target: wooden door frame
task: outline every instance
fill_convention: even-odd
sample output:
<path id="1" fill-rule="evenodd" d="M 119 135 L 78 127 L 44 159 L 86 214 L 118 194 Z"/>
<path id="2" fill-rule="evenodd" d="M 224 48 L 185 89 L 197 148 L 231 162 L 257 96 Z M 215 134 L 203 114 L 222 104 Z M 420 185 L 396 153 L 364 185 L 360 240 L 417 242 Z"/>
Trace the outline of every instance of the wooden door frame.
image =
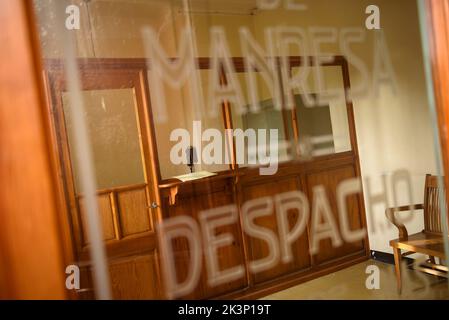
<path id="1" fill-rule="evenodd" d="M 153 216 L 153 210 L 149 208 L 152 201 L 160 203 L 157 177 L 155 169 L 157 164 L 153 157 L 157 157 L 157 152 L 154 147 L 154 130 L 150 120 L 151 110 L 147 97 L 146 76 L 144 71 L 140 69 L 130 68 L 125 64 L 118 64 L 110 68 L 93 63 L 81 63 L 80 73 L 82 90 L 94 90 L 131 88 L 135 89 L 136 109 L 136 115 L 139 125 L 142 162 L 142 168 L 145 180 L 145 186 L 147 197 L 148 217 L 154 231 L 154 220 L 158 221 L 158 212 Z M 67 216 L 71 216 L 70 223 L 72 227 L 73 239 L 77 260 L 87 256 L 86 247 L 83 247 L 81 220 L 77 196 L 74 186 L 74 176 L 61 95 L 67 86 L 62 64 L 53 64 L 49 63 L 45 72 L 47 87 L 47 93 L 50 97 L 49 102 L 52 126 L 54 130 L 53 141 L 57 147 L 58 161 L 64 186 L 64 194 L 67 201 Z M 134 186 L 121 186 L 104 190 L 97 190 L 97 192 L 122 189 Z M 116 203 L 112 200 L 113 212 L 117 212 Z M 118 225 L 118 217 L 114 217 Z"/>

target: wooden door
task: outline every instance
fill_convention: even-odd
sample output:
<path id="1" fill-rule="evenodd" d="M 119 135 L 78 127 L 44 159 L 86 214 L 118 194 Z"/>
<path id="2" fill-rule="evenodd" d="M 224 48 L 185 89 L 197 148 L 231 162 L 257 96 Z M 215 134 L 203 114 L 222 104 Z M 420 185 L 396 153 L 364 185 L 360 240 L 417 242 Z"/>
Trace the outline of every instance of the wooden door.
<path id="1" fill-rule="evenodd" d="M 156 244 L 155 225 L 159 215 L 159 198 L 153 157 L 154 153 L 150 120 L 150 111 L 146 91 L 146 73 L 142 70 L 123 67 L 119 69 L 111 68 L 91 68 L 88 63 L 80 65 L 80 74 L 84 104 L 84 113 L 93 155 L 97 187 L 97 195 L 99 211 L 108 258 L 111 283 L 113 297 L 117 299 L 148 299 L 161 298 L 160 281 Z M 67 201 L 77 261 L 83 268 L 81 278 L 83 297 L 91 297 L 92 287 L 89 262 L 89 242 L 87 238 L 83 191 L 80 186 L 79 179 L 83 172 L 78 172 L 75 155 L 76 149 L 72 137 L 76 129 L 71 122 L 70 95 L 66 90 L 66 77 L 58 67 L 53 66 L 48 73 L 48 87 L 54 123 L 55 140 L 58 144 L 61 173 L 64 183 L 64 190 Z"/>

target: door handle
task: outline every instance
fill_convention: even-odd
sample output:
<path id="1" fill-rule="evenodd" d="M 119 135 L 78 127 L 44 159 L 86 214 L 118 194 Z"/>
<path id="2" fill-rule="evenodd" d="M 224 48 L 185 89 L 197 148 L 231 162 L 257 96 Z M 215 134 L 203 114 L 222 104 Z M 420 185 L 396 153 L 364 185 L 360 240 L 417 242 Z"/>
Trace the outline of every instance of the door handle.
<path id="1" fill-rule="evenodd" d="M 149 208 L 154 209 L 159 208 L 159 206 L 156 202 L 152 202 L 150 206 L 149 207 Z"/>

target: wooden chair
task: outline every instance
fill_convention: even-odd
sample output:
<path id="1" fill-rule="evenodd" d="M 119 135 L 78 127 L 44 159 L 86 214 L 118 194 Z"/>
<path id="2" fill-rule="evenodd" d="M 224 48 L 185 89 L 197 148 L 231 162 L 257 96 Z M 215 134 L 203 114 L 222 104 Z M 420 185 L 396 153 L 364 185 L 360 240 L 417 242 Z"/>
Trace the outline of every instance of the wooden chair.
<path id="1" fill-rule="evenodd" d="M 443 227 L 441 219 L 440 206 L 440 198 L 445 196 L 445 189 L 438 186 L 438 176 L 426 175 L 424 194 L 424 203 L 407 206 L 388 208 L 385 213 L 388 220 L 394 224 L 399 229 L 399 238 L 390 241 L 390 246 L 393 248 L 398 291 L 401 292 L 402 287 L 401 274 L 401 261 L 402 257 L 415 253 L 421 253 L 430 257 L 424 265 L 419 266 L 418 270 L 438 276 L 447 277 L 448 267 L 440 264 L 436 264 L 435 258 L 437 257 L 446 261 L 444 250 Z M 424 230 L 419 233 L 409 235 L 404 224 L 396 219 L 394 214 L 409 211 L 413 208 L 415 210 L 423 209 L 424 215 Z M 445 199 L 443 198 L 446 208 L 447 208 Z M 405 250 L 404 254 L 400 250 Z"/>

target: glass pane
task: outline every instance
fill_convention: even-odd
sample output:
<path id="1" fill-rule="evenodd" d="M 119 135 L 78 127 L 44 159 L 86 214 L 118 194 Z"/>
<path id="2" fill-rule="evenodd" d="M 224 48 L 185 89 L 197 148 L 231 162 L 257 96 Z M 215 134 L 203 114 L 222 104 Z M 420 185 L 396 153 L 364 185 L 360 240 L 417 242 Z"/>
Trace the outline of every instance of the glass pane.
<path id="1" fill-rule="evenodd" d="M 162 179 L 167 179 L 190 173 L 187 151 L 188 147 L 194 147 L 195 161 L 192 171 L 196 172 L 200 171 L 217 172 L 229 170 L 231 166 L 225 162 L 225 124 L 222 112 L 222 107 L 218 108 L 218 113 L 214 115 L 207 111 L 210 69 L 204 69 L 195 71 L 201 84 L 202 100 L 199 106 L 195 102 L 192 80 L 187 80 L 185 84 L 179 87 L 166 83 L 163 86 L 167 115 L 167 119 L 158 120 L 158 109 L 153 107 L 155 133 L 158 151 L 160 170 Z M 216 139 L 209 136 L 207 130 L 216 130 L 217 135 Z M 189 141 L 184 142 L 177 133 L 183 131 Z M 150 84 L 150 95 L 154 104 L 155 100 L 155 93 Z M 175 154 L 182 162 L 172 159 L 175 148 L 179 151 Z M 212 148 L 212 144 L 217 144 L 217 148 Z M 149 71 L 150 78 L 151 80 L 151 71 Z"/>
<path id="2" fill-rule="evenodd" d="M 292 137 L 291 120 L 285 112 L 276 107 L 270 89 L 261 75 L 257 72 L 251 72 L 257 89 L 256 97 L 258 106 L 256 111 L 249 94 L 248 83 L 250 81 L 248 77 L 248 72 L 236 72 L 236 78 L 241 89 L 245 104 L 243 107 L 244 111 L 241 115 L 235 104 L 231 104 L 231 109 L 233 128 L 245 131 L 249 129 L 254 131 L 257 136 L 256 144 L 250 145 L 248 139 L 245 139 L 245 145 L 244 150 L 238 150 L 238 152 L 244 153 L 244 163 L 239 163 L 239 166 L 244 167 L 248 166 L 248 159 L 252 159 L 250 164 L 258 164 L 257 151 L 259 147 L 259 134 L 264 135 L 266 144 L 267 153 L 276 151 L 279 162 L 290 160 L 291 156 L 289 152 L 289 142 Z M 277 135 L 277 151 L 270 150 L 270 130 L 275 130 Z"/>
<path id="3" fill-rule="evenodd" d="M 142 160 L 142 152 L 140 142 L 140 135 L 136 110 L 134 89 L 109 89 L 107 90 L 87 90 L 82 92 L 85 108 L 84 118 L 88 127 L 89 137 L 92 147 L 97 185 L 98 189 L 104 189 L 141 183 L 145 183 Z M 73 137 L 75 128 L 72 122 L 70 110 L 71 106 L 69 93 L 63 92 L 62 97 L 67 134 L 72 157 L 72 164 L 76 191 L 80 194 L 80 178 L 76 163 L 73 156 L 77 153 Z"/>
<path id="4" fill-rule="evenodd" d="M 347 106 L 345 98 L 345 90 L 343 80 L 343 71 L 342 66 L 321 66 L 312 68 L 318 68 L 321 75 L 322 82 L 316 81 L 316 72 L 310 72 L 307 81 L 309 92 L 294 91 L 294 99 L 296 106 L 296 113 L 298 124 L 299 140 L 309 146 L 310 156 L 316 156 L 351 151 L 351 144 L 348 121 Z M 304 102 L 306 93 L 313 100 L 313 105 L 308 105 Z M 303 72 L 303 68 L 299 67 L 294 67 L 291 72 L 294 74 Z"/>
<path id="5" fill-rule="evenodd" d="M 200 85 L 202 94 L 202 106 L 196 106 L 193 97 L 193 92 L 192 83 L 188 82 L 187 87 L 189 88 L 190 98 L 185 105 L 188 111 L 189 117 L 186 119 L 191 119 L 189 126 L 189 132 L 192 132 L 192 142 L 197 141 L 194 145 L 196 156 L 198 162 L 195 166 L 195 171 L 201 171 L 216 172 L 225 171 L 230 169 L 230 163 L 226 163 L 226 157 L 225 123 L 222 106 L 217 106 L 217 113 L 211 113 L 209 107 L 212 103 L 209 99 L 210 81 L 211 69 L 202 69 L 196 71 Z M 194 130 L 194 125 L 193 120 L 198 128 Z M 199 116 L 194 116 L 196 111 Z M 196 143 L 202 147 L 195 146 Z"/>

